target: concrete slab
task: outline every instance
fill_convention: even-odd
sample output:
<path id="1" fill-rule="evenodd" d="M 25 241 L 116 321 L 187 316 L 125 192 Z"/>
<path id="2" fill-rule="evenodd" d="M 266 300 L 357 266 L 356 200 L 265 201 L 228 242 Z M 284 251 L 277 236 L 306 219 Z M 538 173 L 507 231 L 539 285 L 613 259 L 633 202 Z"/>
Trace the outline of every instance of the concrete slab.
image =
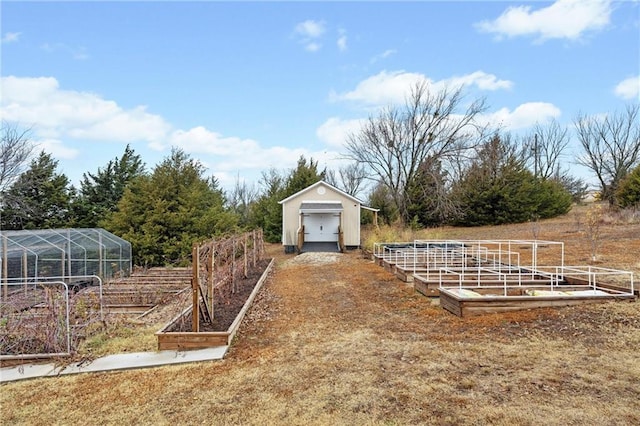
<path id="1" fill-rule="evenodd" d="M 9 382 L 19 380 L 50 376 L 55 376 L 58 369 L 54 364 L 27 364 L 21 366 L 0 368 L 0 383 Z"/>
<path id="2" fill-rule="evenodd" d="M 310 252 L 325 252 L 338 253 L 340 250 L 337 242 L 304 242 L 301 252 L 303 253 Z"/>
<path id="3" fill-rule="evenodd" d="M 57 367 L 53 364 L 31 364 L 14 367 L 0 368 L 0 383 L 43 377 L 49 377 L 62 375 L 132 369 L 144 368 L 176 364 L 214 360 L 219 360 L 223 358 L 228 350 L 228 346 L 222 346 L 189 351 L 171 351 L 143 352 L 111 355 L 88 362 L 75 363 L 62 367 Z"/>

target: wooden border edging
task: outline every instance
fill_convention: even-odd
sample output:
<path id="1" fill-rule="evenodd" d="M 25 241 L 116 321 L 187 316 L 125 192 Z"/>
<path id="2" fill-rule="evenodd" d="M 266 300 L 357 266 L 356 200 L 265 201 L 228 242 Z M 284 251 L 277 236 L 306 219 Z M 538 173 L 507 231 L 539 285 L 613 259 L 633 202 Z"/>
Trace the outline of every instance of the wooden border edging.
<path id="1" fill-rule="evenodd" d="M 445 288 L 440 291 L 440 304 L 442 308 L 457 316 L 465 318 L 478 315 L 509 312 L 549 307 L 561 307 L 586 304 L 602 303 L 612 301 L 624 301 L 635 302 L 636 296 L 630 293 L 624 294 L 565 296 L 560 295 L 554 296 L 535 296 L 521 295 L 481 297 L 460 297 Z M 483 289 L 473 288 L 475 292 Z M 571 286 L 563 286 L 567 289 L 571 289 Z M 563 289 L 562 285 L 556 288 Z"/>
<path id="2" fill-rule="evenodd" d="M 240 311 L 231 325 L 226 332 L 167 332 L 174 324 L 191 313 L 193 309 L 193 305 L 187 308 L 169 322 L 159 331 L 155 333 L 158 340 L 158 350 L 180 350 L 201 349 L 218 346 L 230 345 L 238 330 L 245 315 L 267 278 L 276 260 L 272 259 L 266 268 Z"/>

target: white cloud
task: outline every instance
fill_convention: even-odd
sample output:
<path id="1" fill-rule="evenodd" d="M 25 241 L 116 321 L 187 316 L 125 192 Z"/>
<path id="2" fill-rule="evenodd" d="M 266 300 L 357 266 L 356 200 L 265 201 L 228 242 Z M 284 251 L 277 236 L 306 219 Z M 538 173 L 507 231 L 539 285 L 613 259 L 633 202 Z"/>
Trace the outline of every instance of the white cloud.
<path id="1" fill-rule="evenodd" d="M 617 84 L 614 90 L 615 95 L 623 99 L 629 100 L 634 99 L 640 102 L 640 75 L 632 77 L 630 77 L 624 80 Z"/>
<path id="2" fill-rule="evenodd" d="M 444 81 L 453 87 L 476 85 L 479 90 L 488 90 L 490 91 L 502 89 L 509 89 L 513 86 L 513 82 L 506 80 L 499 80 L 495 75 L 486 73 L 482 71 L 477 71 L 470 74 L 459 76 L 455 76 Z"/>
<path id="3" fill-rule="evenodd" d="M 43 50 L 49 53 L 53 53 L 61 51 L 66 53 L 70 55 L 73 59 L 80 60 L 84 60 L 89 58 L 89 56 L 86 52 L 86 48 L 82 46 L 77 47 L 73 47 L 63 43 L 44 43 L 41 47 Z"/>
<path id="4" fill-rule="evenodd" d="M 156 144 L 154 148 L 166 151 L 171 146 L 179 147 L 199 160 L 219 181 L 222 187 L 232 188 L 239 174 L 243 180 L 257 182 L 260 178 L 260 173 L 272 167 L 281 170 L 295 167 L 301 155 L 318 161 L 321 166 L 331 164 L 339 157 L 338 153 L 331 151 L 312 151 L 302 148 L 291 148 L 280 146 L 264 147 L 255 140 L 223 135 L 201 126 L 185 130 L 174 130 L 163 143 Z"/>
<path id="5" fill-rule="evenodd" d="M 494 126 L 499 126 L 508 130 L 515 130 L 527 128 L 539 123 L 543 123 L 553 118 L 558 118 L 561 114 L 560 109 L 551 103 L 539 102 L 530 102 L 519 105 L 512 111 L 507 108 L 502 108 L 492 113 L 486 114 L 479 118 L 479 122 L 485 122 Z"/>
<path id="6" fill-rule="evenodd" d="M 496 34 L 499 38 L 503 36 L 511 37 L 536 35 L 540 41 L 551 39 L 579 39 L 585 32 L 600 30 L 606 27 L 609 23 L 612 10 L 611 0 L 558 0 L 549 6 L 533 10 L 531 6 L 511 6 L 501 15 L 493 21 L 483 21 L 475 25 L 479 31 Z"/>
<path id="7" fill-rule="evenodd" d="M 325 24 L 321 21 L 307 20 L 297 24 L 295 28 L 295 32 L 304 37 L 313 38 L 317 38 L 321 36 L 325 31 Z"/>
<path id="8" fill-rule="evenodd" d="M 105 100 L 97 94 L 60 89 L 57 79 L 50 77 L 26 78 L 10 76 L 2 78 L 1 85 L 3 96 L 0 105 L 2 115 L 6 120 L 33 124 L 38 136 L 59 139 L 64 137 L 86 140 L 124 142 L 145 141 L 150 143 L 165 137 L 170 127 L 161 116 L 147 112 L 143 105 L 130 109 L 123 109 L 113 101 Z"/>
<path id="9" fill-rule="evenodd" d="M 1 43 L 6 44 L 15 42 L 19 41 L 19 40 L 21 33 L 19 32 L 6 32 L 5 34 L 0 41 Z"/>
<path id="10" fill-rule="evenodd" d="M 364 119 L 343 120 L 337 117 L 331 117 L 322 124 L 316 131 L 316 135 L 321 141 L 330 146 L 338 148 L 343 148 L 349 134 L 356 132 L 360 129 L 366 120 Z"/>
<path id="11" fill-rule="evenodd" d="M 39 147 L 60 160 L 69 160 L 88 155 L 97 155 L 105 144 L 143 142 L 151 149 L 160 152 L 167 151 L 173 146 L 179 147 L 196 158 L 209 168 L 211 173 L 222 179 L 221 183 L 230 188 L 234 182 L 228 178 L 239 173 L 245 178 L 258 180 L 260 172 L 272 167 L 279 169 L 294 168 L 300 155 L 318 160 L 320 165 L 332 166 L 339 156 L 335 151 L 313 151 L 302 148 L 290 148 L 281 146 L 265 147 L 253 139 L 224 135 L 202 126 L 185 129 L 174 128 L 161 116 L 149 112 L 145 106 L 137 106 L 129 109 L 121 107 L 114 101 L 93 93 L 62 89 L 56 79 L 51 77 L 40 77 L 36 78 L 8 76 L 0 78 L 0 115 L 7 121 L 20 123 L 33 128 L 33 140 Z M 78 170 L 82 165 L 73 164 L 72 169 Z"/>
<path id="12" fill-rule="evenodd" d="M 387 50 L 386 50 L 382 53 L 374 56 L 370 61 L 371 64 L 375 63 L 392 55 L 398 52 L 394 49 L 389 49 Z"/>
<path id="13" fill-rule="evenodd" d="M 294 29 L 294 32 L 298 38 L 300 43 L 305 46 L 305 50 L 314 52 L 320 49 L 322 45 L 318 40 L 326 31 L 324 22 L 322 21 L 307 20 L 297 24 Z"/>
<path id="14" fill-rule="evenodd" d="M 321 49 L 322 45 L 322 44 L 315 42 L 309 42 L 305 44 L 305 50 L 312 52 L 315 52 Z"/>
<path id="15" fill-rule="evenodd" d="M 376 106 L 403 103 L 416 83 L 424 83 L 430 86 L 434 90 L 440 90 L 446 87 L 475 86 L 481 90 L 509 89 L 514 84 L 507 80 L 500 80 L 494 75 L 479 71 L 469 74 L 438 81 L 434 81 L 422 74 L 403 71 L 383 71 L 378 74 L 361 81 L 354 90 L 341 94 L 332 93 L 330 96 L 332 100 L 349 101 L 359 102 L 365 105 Z"/>
<path id="16" fill-rule="evenodd" d="M 522 104 L 512 110 L 505 108 L 500 109 L 492 113 L 483 114 L 476 118 L 476 122 L 481 125 L 487 125 L 491 128 L 502 128 L 508 130 L 516 130 L 525 129 L 531 127 L 537 123 L 543 124 L 548 121 L 561 115 L 561 110 L 552 104 L 541 102 L 531 102 Z M 343 120 L 337 117 L 331 117 L 318 127 L 316 134 L 319 139 L 327 145 L 334 147 L 338 150 L 344 152 L 345 143 L 349 135 L 356 133 L 360 130 L 367 120 L 366 118 L 359 119 Z M 450 119 L 455 120 L 461 117 L 454 114 Z"/>
<path id="17" fill-rule="evenodd" d="M 333 100 L 350 101 L 358 102 L 367 105 L 382 105 L 392 103 L 399 103 L 403 102 L 411 87 L 420 82 L 424 81 L 428 81 L 424 75 L 416 73 L 411 73 L 403 71 L 397 71 L 389 72 L 383 71 L 378 74 L 370 77 L 360 82 L 354 90 L 341 94 L 332 94 Z"/>
<path id="18" fill-rule="evenodd" d="M 73 129 L 67 133 L 72 137 L 78 139 L 109 140 L 114 140 L 126 142 L 144 141 L 151 142 L 164 138 L 170 126 L 163 118 L 155 114 L 148 113 L 145 106 L 140 106 L 127 110 L 122 109 L 113 103 L 113 112 L 105 116 L 101 116 L 97 122 Z"/>
<path id="19" fill-rule="evenodd" d="M 339 37 L 337 41 L 337 45 L 339 50 L 342 51 L 346 51 L 348 48 L 346 31 L 344 30 L 340 30 L 339 33 Z"/>
<path id="20" fill-rule="evenodd" d="M 175 130 L 166 141 L 169 146 L 178 146 L 191 153 L 203 153 L 220 156 L 229 156 L 239 152 L 243 154 L 260 149 L 258 143 L 250 139 L 243 139 L 236 137 L 225 137 L 202 126 L 200 126 L 187 130 Z"/>
<path id="21" fill-rule="evenodd" d="M 51 154 L 55 158 L 59 159 L 72 160 L 78 157 L 79 153 L 77 149 L 66 147 L 62 141 L 55 139 L 40 139 L 34 141 L 35 145 L 41 150 Z"/>

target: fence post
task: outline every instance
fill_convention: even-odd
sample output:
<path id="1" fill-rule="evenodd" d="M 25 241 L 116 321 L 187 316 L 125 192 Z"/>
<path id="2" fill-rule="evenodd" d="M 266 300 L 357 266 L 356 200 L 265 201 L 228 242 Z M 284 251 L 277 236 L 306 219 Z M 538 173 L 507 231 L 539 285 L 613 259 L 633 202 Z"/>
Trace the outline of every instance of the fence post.
<path id="1" fill-rule="evenodd" d="M 232 294 L 235 294 L 236 290 L 235 273 L 236 275 L 236 238 L 232 236 L 232 246 L 231 261 L 232 259 L 231 265 L 232 287 Z"/>
<path id="2" fill-rule="evenodd" d="M 245 280 L 247 277 L 248 279 L 248 254 L 247 249 L 248 239 L 248 235 L 246 232 L 244 235 L 244 240 L 243 245 L 244 243 L 243 252 L 243 265 L 244 271 L 243 271 Z"/>
<path id="3" fill-rule="evenodd" d="M 193 305 L 192 312 L 192 332 L 199 332 L 199 296 L 198 292 L 199 282 L 198 272 L 199 268 L 199 252 L 198 245 L 194 243 L 192 250 L 192 276 L 191 280 L 192 288 L 192 301 Z"/>
<path id="4" fill-rule="evenodd" d="M 208 262 L 209 264 L 209 278 L 208 282 L 209 284 L 208 288 L 209 298 L 209 310 L 212 321 L 215 315 L 214 310 L 214 298 L 213 294 L 214 290 L 214 281 L 215 277 L 214 273 L 215 261 L 215 245 L 211 244 L 210 246 Z"/>

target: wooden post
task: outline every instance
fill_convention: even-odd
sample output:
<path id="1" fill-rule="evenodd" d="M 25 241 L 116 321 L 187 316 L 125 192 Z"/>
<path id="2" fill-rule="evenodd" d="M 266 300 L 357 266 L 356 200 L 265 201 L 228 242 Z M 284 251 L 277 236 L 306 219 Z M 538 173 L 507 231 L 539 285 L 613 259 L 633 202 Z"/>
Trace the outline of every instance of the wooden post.
<path id="1" fill-rule="evenodd" d="M 192 310 L 192 332 L 199 332 L 199 293 L 198 289 L 199 285 L 198 273 L 199 267 L 199 253 L 198 244 L 193 244 L 192 255 L 192 301 L 193 305 Z"/>
<path id="2" fill-rule="evenodd" d="M 243 258 L 244 278 L 248 278 L 248 254 L 247 249 L 248 239 L 248 235 L 246 232 L 244 235 L 244 243 Z"/>
<path id="3" fill-rule="evenodd" d="M 214 317 L 214 298 L 213 294 L 214 290 L 214 282 L 215 276 L 214 272 L 215 264 L 215 244 L 210 244 L 209 256 L 208 261 L 209 270 L 208 283 L 209 311 L 212 321 Z"/>
<path id="4" fill-rule="evenodd" d="M 235 260 L 236 254 L 236 238 L 232 236 L 232 241 L 231 266 L 232 272 L 231 270 L 232 282 L 232 293 L 235 294 L 236 287 L 234 286 L 236 285 L 235 280 L 235 272 L 236 258 Z"/>
<path id="5" fill-rule="evenodd" d="M 253 244 L 252 251 L 253 257 L 252 255 L 253 264 L 254 269 L 256 266 L 257 254 L 256 237 L 256 233 L 255 228 L 252 232 Z"/>

